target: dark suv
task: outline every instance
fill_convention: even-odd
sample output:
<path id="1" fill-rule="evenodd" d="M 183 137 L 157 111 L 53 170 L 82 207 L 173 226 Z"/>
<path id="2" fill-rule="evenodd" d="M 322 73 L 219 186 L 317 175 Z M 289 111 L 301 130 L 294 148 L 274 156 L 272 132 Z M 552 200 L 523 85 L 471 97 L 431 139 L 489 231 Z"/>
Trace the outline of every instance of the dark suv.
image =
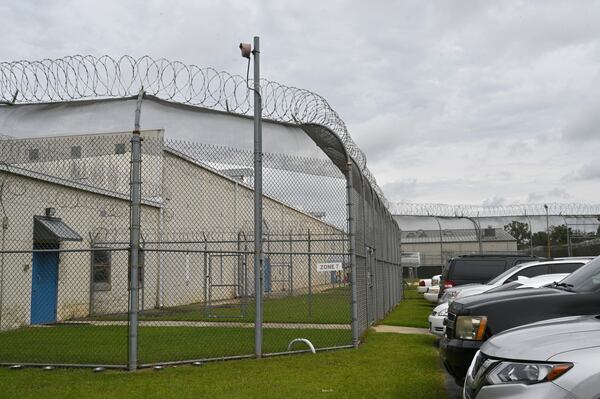
<path id="1" fill-rule="evenodd" d="M 457 382 L 462 382 L 473 357 L 484 341 L 494 335 L 511 328 L 543 320 L 571 316 L 597 314 L 600 307 L 600 257 L 597 257 L 562 280 L 546 288 L 524 289 L 503 292 L 487 293 L 457 299 L 450 305 L 446 321 L 446 334 L 440 342 L 441 355 L 444 365 Z"/>
<path id="2" fill-rule="evenodd" d="M 506 254 L 508 255 L 464 255 L 450 259 L 446 267 L 444 268 L 440 282 L 440 287 L 439 298 L 443 295 L 445 289 L 460 285 L 471 283 L 485 283 L 509 269 L 518 264 L 541 260 L 538 256 Z"/>

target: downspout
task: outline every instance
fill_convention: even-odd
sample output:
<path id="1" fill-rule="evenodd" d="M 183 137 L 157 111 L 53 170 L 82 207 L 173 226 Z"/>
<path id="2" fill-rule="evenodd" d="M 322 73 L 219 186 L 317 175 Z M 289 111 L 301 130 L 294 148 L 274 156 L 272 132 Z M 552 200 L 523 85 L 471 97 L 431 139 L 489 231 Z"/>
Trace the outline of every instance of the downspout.
<path id="1" fill-rule="evenodd" d="M 159 210 L 159 220 L 158 243 L 157 273 L 157 287 L 156 302 L 155 304 L 156 308 L 163 308 L 163 271 L 162 269 L 163 253 L 162 249 L 164 221 L 164 201 Z"/>

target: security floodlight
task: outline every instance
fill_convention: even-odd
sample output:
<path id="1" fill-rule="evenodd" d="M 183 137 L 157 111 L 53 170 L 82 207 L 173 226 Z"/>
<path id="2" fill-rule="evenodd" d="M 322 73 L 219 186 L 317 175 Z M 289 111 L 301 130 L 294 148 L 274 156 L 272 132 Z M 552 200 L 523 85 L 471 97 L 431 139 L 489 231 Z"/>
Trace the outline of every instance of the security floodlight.
<path id="1" fill-rule="evenodd" d="M 251 51 L 251 44 L 249 43 L 240 43 L 239 48 L 240 48 L 242 57 L 250 59 Z"/>

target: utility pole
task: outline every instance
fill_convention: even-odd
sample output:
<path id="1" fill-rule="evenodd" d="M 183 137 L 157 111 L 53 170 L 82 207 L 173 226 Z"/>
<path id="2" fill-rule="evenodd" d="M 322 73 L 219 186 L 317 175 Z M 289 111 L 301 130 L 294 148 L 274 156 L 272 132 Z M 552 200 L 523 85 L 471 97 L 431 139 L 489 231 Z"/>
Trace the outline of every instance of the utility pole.
<path id="1" fill-rule="evenodd" d="M 130 266 L 129 276 L 128 345 L 128 371 L 135 371 L 137 368 L 138 356 L 138 322 L 139 300 L 139 282 L 138 278 L 139 268 L 140 238 L 141 202 L 141 185 L 142 139 L 140 135 L 140 120 L 142 100 L 145 93 L 142 87 L 139 93 L 136 106 L 134 128 L 131 143 L 131 166 L 130 189 L 130 243 L 129 256 Z"/>
<path id="2" fill-rule="evenodd" d="M 253 82 L 254 88 L 248 88 L 254 91 L 254 254 L 255 286 L 255 355 L 258 359 L 262 357 L 262 323 L 263 313 L 262 306 L 263 284 L 263 259 L 262 236 L 262 127 L 262 104 L 260 82 L 260 40 L 258 36 L 254 36 L 253 48 L 249 43 L 240 43 L 239 46 L 243 57 L 248 59 L 248 64 L 250 60 L 251 53 L 254 59 L 253 68 L 254 77 Z"/>

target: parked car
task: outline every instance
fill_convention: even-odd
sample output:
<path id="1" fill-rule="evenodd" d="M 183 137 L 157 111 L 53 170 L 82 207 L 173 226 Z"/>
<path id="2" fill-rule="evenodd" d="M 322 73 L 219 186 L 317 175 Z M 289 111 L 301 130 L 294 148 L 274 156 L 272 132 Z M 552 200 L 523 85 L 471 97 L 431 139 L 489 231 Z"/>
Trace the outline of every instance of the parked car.
<path id="1" fill-rule="evenodd" d="M 501 332 L 514 327 L 542 320 L 560 317 L 597 314 L 600 304 L 600 257 L 597 257 L 561 281 L 546 288 L 513 290 L 503 292 L 487 293 L 457 299 L 451 303 L 446 321 L 446 332 L 440 343 L 441 354 L 444 365 L 457 382 L 462 382 L 473 357 L 484 341 Z"/>
<path id="2" fill-rule="evenodd" d="M 567 258 L 562 260 L 556 260 L 540 262 L 538 261 L 518 264 L 507 270 L 484 284 L 467 284 L 447 289 L 441 297 L 439 301 L 441 303 L 446 302 L 460 296 L 469 296 L 489 291 L 490 289 L 515 280 L 522 276 L 527 277 L 533 277 L 546 274 L 565 273 L 570 274 L 594 258 L 579 258 L 569 259 Z"/>
<path id="3" fill-rule="evenodd" d="M 520 399 L 541 398 L 564 399 L 598 399 L 600 390 L 600 315 L 591 315 L 554 319 L 518 327 L 497 335 L 488 340 L 476 354 L 468 370 L 463 391 L 463 399 L 507 398 Z"/>
<path id="4" fill-rule="evenodd" d="M 420 279 L 417 288 L 417 292 L 421 293 L 425 293 L 427 290 L 431 285 L 432 279 Z"/>
<path id="5" fill-rule="evenodd" d="M 430 286 L 427 291 L 424 295 L 424 298 L 428 301 L 432 303 L 436 303 L 438 302 L 439 290 L 439 286 Z"/>
<path id="6" fill-rule="evenodd" d="M 450 259 L 443 271 L 440 286 L 440 297 L 446 289 L 457 286 L 472 283 L 484 283 L 504 272 L 517 264 L 540 260 L 537 256 L 509 254 L 511 255 L 464 255 Z"/>
<path id="7" fill-rule="evenodd" d="M 570 274 L 565 273 L 560 274 L 551 274 L 538 276 L 530 278 L 522 276 L 519 276 L 517 280 L 498 286 L 490 288 L 487 292 L 495 292 L 506 291 L 514 289 L 531 288 L 538 288 L 560 281 Z M 430 333 L 439 337 L 443 336 L 445 332 L 445 328 L 444 321 L 447 316 L 449 305 L 453 299 L 448 302 L 444 302 L 437 306 L 428 317 Z M 464 290 L 459 293 L 457 297 L 465 296 L 469 296 L 470 292 L 468 290 Z"/>
<path id="8" fill-rule="evenodd" d="M 440 274 L 432 276 L 431 283 L 432 287 L 433 286 L 439 287 L 442 275 Z"/>

